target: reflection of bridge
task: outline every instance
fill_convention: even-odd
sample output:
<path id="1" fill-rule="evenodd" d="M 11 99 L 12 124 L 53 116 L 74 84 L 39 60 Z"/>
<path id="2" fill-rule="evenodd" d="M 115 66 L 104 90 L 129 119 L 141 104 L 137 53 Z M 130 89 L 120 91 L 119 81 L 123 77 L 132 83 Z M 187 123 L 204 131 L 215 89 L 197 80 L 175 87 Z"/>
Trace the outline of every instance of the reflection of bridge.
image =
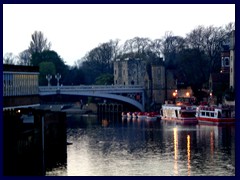
<path id="1" fill-rule="evenodd" d="M 40 86 L 39 89 L 39 95 L 42 96 L 59 94 L 66 95 L 73 95 L 88 96 L 106 98 L 113 99 L 129 103 L 129 104 L 133 105 L 139 109 L 139 110 L 144 111 L 145 98 L 144 97 L 144 88 L 141 86 L 132 85 L 130 86 L 110 85 L 91 85 L 89 86 L 82 85 L 78 86 Z"/>

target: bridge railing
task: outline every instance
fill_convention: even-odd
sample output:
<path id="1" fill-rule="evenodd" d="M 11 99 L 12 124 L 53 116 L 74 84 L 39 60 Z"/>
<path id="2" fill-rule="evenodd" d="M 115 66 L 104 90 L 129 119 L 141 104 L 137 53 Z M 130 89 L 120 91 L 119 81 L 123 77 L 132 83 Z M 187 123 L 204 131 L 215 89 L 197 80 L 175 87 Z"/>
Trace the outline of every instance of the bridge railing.
<path id="1" fill-rule="evenodd" d="M 42 91 L 53 91 L 58 89 L 71 91 L 78 90 L 111 90 L 128 89 L 144 89 L 144 87 L 139 85 L 108 85 L 81 85 L 77 86 L 39 86 L 39 90 Z"/>

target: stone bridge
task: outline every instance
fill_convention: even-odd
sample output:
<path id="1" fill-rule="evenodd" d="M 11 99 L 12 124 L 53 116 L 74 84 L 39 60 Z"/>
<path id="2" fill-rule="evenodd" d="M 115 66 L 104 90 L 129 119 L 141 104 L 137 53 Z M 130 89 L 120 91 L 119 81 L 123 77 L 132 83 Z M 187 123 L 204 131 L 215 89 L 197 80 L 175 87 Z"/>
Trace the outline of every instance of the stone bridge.
<path id="1" fill-rule="evenodd" d="M 64 95 L 72 95 L 87 96 L 96 97 L 107 98 L 116 100 L 128 103 L 138 108 L 139 110 L 144 111 L 145 98 L 144 93 L 144 88 L 143 86 L 133 85 L 128 86 L 124 85 L 82 85 L 78 86 L 39 86 L 39 95 L 42 96 L 59 94 Z"/>

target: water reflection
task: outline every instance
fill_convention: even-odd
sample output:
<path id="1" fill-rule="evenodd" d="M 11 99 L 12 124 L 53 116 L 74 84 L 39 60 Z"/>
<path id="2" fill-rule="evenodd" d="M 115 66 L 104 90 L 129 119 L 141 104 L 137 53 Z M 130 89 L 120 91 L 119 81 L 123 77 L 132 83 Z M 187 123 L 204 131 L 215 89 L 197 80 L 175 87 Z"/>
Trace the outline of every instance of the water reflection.
<path id="1" fill-rule="evenodd" d="M 191 163 L 190 165 L 191 161 L 191 146 L 190 141 L 191 143 L 190 139 L 190 135 L 187 135 L 187 155 L 188 159 L 187 157 L 188 161 L 188 176 L 192 175 L 191 174 Z"/>
<path id="2" fill-rule="evenodd" d="M 124 175 L 147 176 L 153 175 L 166 176 L 183 176 L 208 175 L 231 176 L 235 175 L 235 129 L 230 127 L 188 126 L 184 126 L 173 124 L 165 123 L 161 121 L 150 121 L 127 119 L 99 119 L 96 117 L 85 117 L 75 116 L 68 119 L 68 135 L 67 133 L 68 142 L 74 143 L 67 148 L 67 166 L 59 166 L 46 173 L 49 175 L 61 175 L 76 176 L 89 175 L 104 176 L 109 175 L 113 176 L 117 175 L 126 176 Z"/>
<path id="3" fill-rule="evenodd" d="M 174 174 L 177 175 L 178 175 L 178 135 L 177 128 L 175 128 L 173 129 L 174 135 L 174 161 L 175 159 L 174 164 Z"/>

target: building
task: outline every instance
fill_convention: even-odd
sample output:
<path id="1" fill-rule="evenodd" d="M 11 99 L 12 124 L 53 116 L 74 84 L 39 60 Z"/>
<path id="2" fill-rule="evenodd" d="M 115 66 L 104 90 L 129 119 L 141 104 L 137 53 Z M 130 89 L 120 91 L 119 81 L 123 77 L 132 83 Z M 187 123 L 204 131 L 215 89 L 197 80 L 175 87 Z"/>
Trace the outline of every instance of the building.
<path id="1" fill-rule="evenodd" d="M 234 91 L 235 87 L 235 31 L 236 30 L 232 31 L 230 38 L 230 89 Z"/>
<path id="2" fill-rule="evenodd" d="M 225 43 L 222 47 L 221 58 L 221 69 L 219 73 L 214 73 L 210 74 L 209 83 L 210 98 L 213 98 L 212 102 L 215 104 L 223 103 L 226 104 L 235 104 L 234 100 L 235 74 L 235 31 L 232 31 L 229 38 L 230 40 L 226 45 Z M 232 103 L 228 102 L 226 101 L 232 101 Z"/>
<path id="3" fill-rule="evenodd" d="M 39 94 L 38 85 L 39 67 L 27 66 L 12 65 L 8 65 L 4 64 L 3 67 L 3 109 L 11 109 L 19 107 L 30 107 L 39 106 Z"/>
<path id="4" fill-rule="evenodd" d="M 143 80 L 145 76 L 146 68 L 146 62 L 139 59 L 133 59 L 127 58 L 123 60 L 117 59 L 114 63 L 114 84 L 119 85 L 139 85 L 144 86 L 144 82 Z"/>
<path id="5" fill-rule="evenodd" d="M 172 98 L 172 94 L 176 88 L 175 80 L 174 79 L 173 72 L 169 70 L 166 74 L 165 69 L 162 58 L 157 62 L 147 63 L 146 61 L 139 59 L 133 59 L 127 58 L 125 59 L 117 59 L 114 63 L 114 85 L 140 85 L 145 87 L 147 99 L 146 103 L 149 105 L 159 104 L 163 104 L 166 99 Z"/>

